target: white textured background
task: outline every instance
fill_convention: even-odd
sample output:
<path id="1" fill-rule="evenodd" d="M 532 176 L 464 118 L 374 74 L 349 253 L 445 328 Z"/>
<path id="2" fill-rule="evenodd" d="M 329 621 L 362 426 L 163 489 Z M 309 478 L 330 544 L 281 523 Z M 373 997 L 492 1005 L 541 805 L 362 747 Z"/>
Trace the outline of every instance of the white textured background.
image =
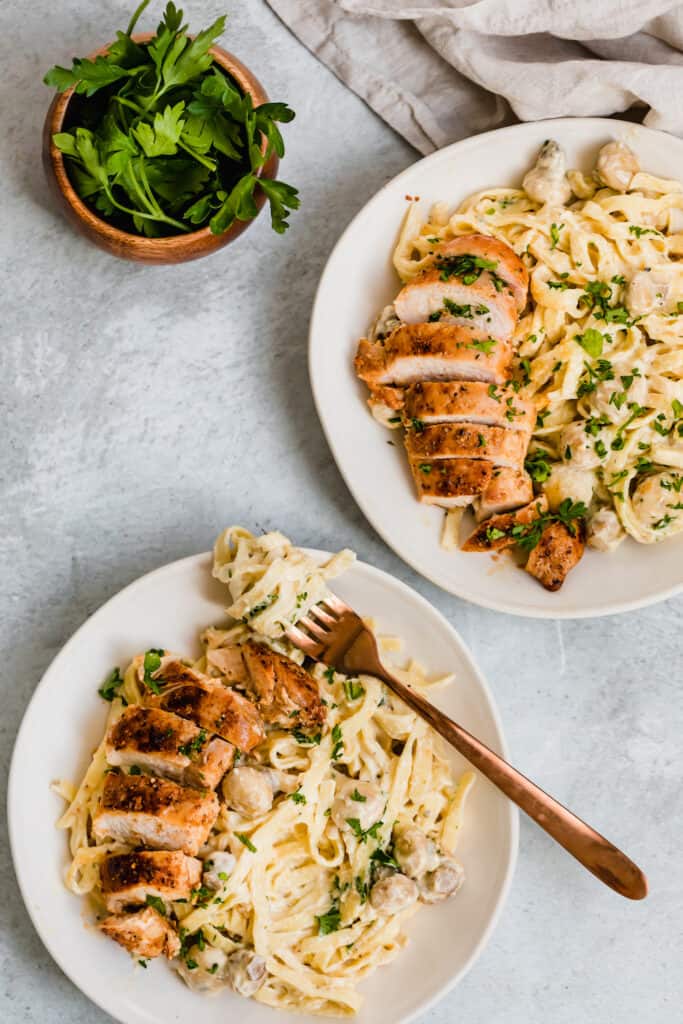
<path id="1" fill-rule="evenodd" d="M 681 659 L 682 598 L 616 619 L 566 623 L 517 620 L 465 605 L 418 578 L 384 547 L 359 514 L 333 465 L 311 404 L 305 362 L 307 322 L 316 281 L 336 237 L 362 203 L 416 155 L 294 41 L 261 0 L 234 0 L 225 44 L 254 68 L 273 98 L 288 100 L 299 116 L 288 129 L 283 177 L 301 187 L 303 208 L 285 239 L 272 235 L 265 215 L 235 244 L 210 259 L 178 268 L 140 268 L 105 256 L 71 233 L 48 199 L 39 160 L 40 128 L 50 96 L 39 80 L 49 65 L 90 51 L 127 22 L 132 0 L 67 0 L 17 5 L 0 3 L 2 106 L 0 381 L 0 560 L 3 598 L 0 619 L 0 764 L 5 774 L 21 714 L 42 672 L 72 631 L 106 599 L 139 575 L 163 563 L 209 547 L 217 531 L 228 522 L 285 531 L 299 543 L 319 547 L 353 546 L 361 556 L 412 584 L 446 613 L 466 639 L 493 687 L 517 764 L 627 850 L 649 872 L 652 894 L 644 904 L 630 904 L 603 888 L 534 827 L 522 822 L 520 861 L 510 899 L 489 948 L 459 988 L 419 1024 L 672 1024 L 683 1015 L 683 847 Z M 24 912 L 9 859 L 4 816 L 0 845 L 0 1021 L 5 1024 L 102 1024 L 109 1019 L 80 994 L 49 959 Z M 219 1 L 186 5 L 191 25 L 208 22 L 225 8 Z"/>

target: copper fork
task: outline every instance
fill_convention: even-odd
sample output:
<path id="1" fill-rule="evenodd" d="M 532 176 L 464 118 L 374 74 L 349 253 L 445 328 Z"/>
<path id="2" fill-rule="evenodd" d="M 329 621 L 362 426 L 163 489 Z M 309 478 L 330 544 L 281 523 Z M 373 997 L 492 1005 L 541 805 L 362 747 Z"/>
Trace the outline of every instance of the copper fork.
<path id="1" fill-rule="evenodd" d="M 629 899 L 643 899 L 647 894 L 647 879 L 639 867 L 614 845 L 541 789 L 423 697 L 390 674 L 381 663 L 375 638 L 357 614 L 336 596 L 330 594 L 324 601 L 312 607 L 307 615 L 285 631 L 290 640 L 308 656 L 348 675 L 366 674 L 381 680 L 409 707 L 424 719 L 463 756 L 577 860 L 605 884 Z"/>

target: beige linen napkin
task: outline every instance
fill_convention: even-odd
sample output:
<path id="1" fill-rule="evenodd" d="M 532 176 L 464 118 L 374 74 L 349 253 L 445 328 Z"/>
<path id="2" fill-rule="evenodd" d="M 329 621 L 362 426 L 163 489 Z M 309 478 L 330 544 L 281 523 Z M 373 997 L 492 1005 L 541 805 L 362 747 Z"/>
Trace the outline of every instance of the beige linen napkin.
<path id="1" fill-rule="evenodd" d="M 646 125 L 683 135 L 683 5 L 664 0 L 412 0 L 266 0 L 293 33 L 340 78 L 423 154 L 466 136 L 520 120 L 534 120 L 548 117 L 606 115 L 641 107 Z"/>

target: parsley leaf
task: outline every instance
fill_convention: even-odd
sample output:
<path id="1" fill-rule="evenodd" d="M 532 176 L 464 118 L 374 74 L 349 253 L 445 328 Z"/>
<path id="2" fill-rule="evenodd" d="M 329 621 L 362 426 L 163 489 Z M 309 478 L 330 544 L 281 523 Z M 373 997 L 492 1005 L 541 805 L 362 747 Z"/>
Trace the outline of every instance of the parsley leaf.
<path id="1" fill-rule="evenodd" d="M 106 678 L 98 690 L 99 695 L 108 702 L 112 702 L 117 695 L 117 691 L 124 681 L 119 668 L 115 667 Z"/>
<path id="2" fill-rule="evenodd" d="M 234 835 L 249 851 L 253 853 L 257 852 L 257 848 L 245 833 L 235 832 Z"/>
<path id="3" fill-rule="evenodd" d="M 316 915 L 316 919 L 318 923 L 318 935 L 326 935 L 336 931 L 341 927 L 341 915 L 338 905 L 333 904 L 325 914 L 321 915 Z"/>

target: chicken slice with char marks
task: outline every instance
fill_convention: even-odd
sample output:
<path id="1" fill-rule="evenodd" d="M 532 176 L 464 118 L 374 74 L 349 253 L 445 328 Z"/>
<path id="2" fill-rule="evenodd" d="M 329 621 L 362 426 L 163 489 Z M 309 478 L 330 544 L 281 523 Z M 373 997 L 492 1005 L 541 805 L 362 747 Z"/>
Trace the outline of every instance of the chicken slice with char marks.
<path id="1" fill-rule="evenodd" d="M 411 469 L 420 503 L 446 508 L 465 507 L 471 503 L 475 497 L 483 492 L 491 482 L 493 471 L 492 464 L 483 460 L 462 459 L 444 459 L 433 462 L 425 461 L 411 461 Z"/>
<path id="2" fill-rule="evenodd" d="M 514 296 L 517 311 L 521 312 L 525 307 L 528 297 L 529 277 L 528 272 L 522 261 L 509 245 L 491 236 L 475 233 L 456 237 L 435 247 L 434 256 L 436 266 L 453 264 L 459 256 L 461 262 L 468 256 L 479 258 L 495 265 L 488 268 L 501 279 Z M 475 266 L 473 272 L 477 273 L 480 269 Z"/>
<path id="3" fill-rule="evenodd" d="M 519 397 L 511 387 L 500 387 L 480 381 L 423 381 L 406 388 L 403 415 L 404 423 L 408 424 L 416 420 L 424 424 L 458 422 L 467 421 L 531 433 L 535 422 L 536 413 L 534 404 L 530 401 Z"/>
<path id="4" fill-rule="evenodd" d="M 215 792 L 204 793 L 155 776 L 112 774 L 106 776 L 100 804 L 93 819 L 92 828 L 95 839 L 99 842 L 109 838 L 133 845 L 141 845 L 164 850 L 179 850 L 194 857 L 208 837 L 218 814 L 219 806 Z"/>
<path id="5" fill-rule="evenodd" d="M 100 930 L 128 951 L 134 958 L 149 959 L 164 955 L 170 960 L 180 953 L 181 944 L 177 934 L 167 919 L 151 907 L 129 914 L 109 916 L 99 923 Z"/>
<path id="6" fill-rule="evenodd" d="M 404 286 L 395 299 L 395 308 L 400 320 L 407 324 L 423 323 L 433 320 L 446 324 L 470 325 L 494 338 L 506 340 L 512 336 L 517 320 L 517 310 L 514 298 L 509 290 L 497 288 L 491 274 L 485 271 L 470 284 L 466 284 L 457 276 L 448 276 L 444 281 L 445 271 L 437 269 L 428 269 Z"/>
<path id="7" fill-rule="evenodd" d="M 234 761 L 235 747 L 221 739 L 209 737 L 206 732 L 189 720 L 158 708 L 133 705 L 126 708 L 107 734 L 106 757 L 109 764 L 118 767 L 128 767 L 134 765 L 190 786 L 215 788 Z"/>
<path id="8" fill-rule="evenodd" d="M 248 640 L 241 649 L 249 679 L 248 685 L 255 694 L 259 709 L 266 722 L 288 728 L 300 725 L 316 725 L 325 721 L 326 711 L 320 696 L 317 683 L 308 672 L 291 659 L 262 644 Z"/>
<path id="9" fill-rule="evenodd" d="M 481 424 L 463 423 L 446 423 L 425 426 L 418 430 L 410 429 L 406 431 L 405 444 L 409 459 L 430 461 L 449 458 L 481 459 L 519 470 L 524 462 L 528 440 L 524 433 Z"/>
<path id="10" fill-rule="evenodd" d="M 480 523 L 462 546 L 462 550 L 472 552 L 488 552 L 501 550 L 512 546 L 516 543 L 516 539 L 512 534 L 513 527 L 521 525 L 527 526 L 546 513 L 548 508 L 547 499 L 541 495 L 525 506 L 513 512 L 494 516 Z"/>
<path id="11" fill-rule="evenodd" d="M 155 680 L 164 685 L 161 694 L 148 697 L 147 705 L 165 710 L 192 721 L 209 732 L 214 733 L 244 752 L 250 751 L 265 739 L 265 732 L 259 711 L 251 701 L 214 678 L 202 674 L 178 661 L 173 661 L 164 664 L 154 676 Z"/>
<path id="12" fill-rule="evenodd" d="M 167 902 L 189 898 L 192 890 L 200 885 L 203 867 L 202 861 L 178 851 L 146 851 L 142 850 L 130 853 L 109 855 L 103 862 L 100 868 L 101 888 L 107 910 L 112 913 L 118 913 L 130 906 L 144 905 L 149 895 Z"/>
<path id="13" fill-rule="evenodd" d="M 383 341 L 370 342 L 366 339 L 360 340 L 355 361 L 356 374 L 372 388 L 381 385 L 406 385 L 425 380 L 437 381 L 472 380 L 500 384 L 504 382 L 510 366 L 512 350 L 508 343 L 491 339 L 488 335 L 471 327 L 434 323 L 422 323 L 399 327 Z"/>
<path id="14" fill-rule="evenodd" d="M 493 472 L 492 478 L 486 490 L 474 500 L 475 516 L 478 523 L 490 517 L 513 510 L 531 502 L 534 496 L 532 480 L 526 471 L 507 468 L 496 468 Z"/>
<path id="15" fill-rule="evenodd" d="M 525 569 L 533 576 L 549 591 L 556 591 L 560 589 L 567 575 L 582 558 L 585 547 L 583 525 L 574 522 L 574 534 L 564 522 L 554 521 L 543 530 L 539 541 L 531 551 Z"/>

